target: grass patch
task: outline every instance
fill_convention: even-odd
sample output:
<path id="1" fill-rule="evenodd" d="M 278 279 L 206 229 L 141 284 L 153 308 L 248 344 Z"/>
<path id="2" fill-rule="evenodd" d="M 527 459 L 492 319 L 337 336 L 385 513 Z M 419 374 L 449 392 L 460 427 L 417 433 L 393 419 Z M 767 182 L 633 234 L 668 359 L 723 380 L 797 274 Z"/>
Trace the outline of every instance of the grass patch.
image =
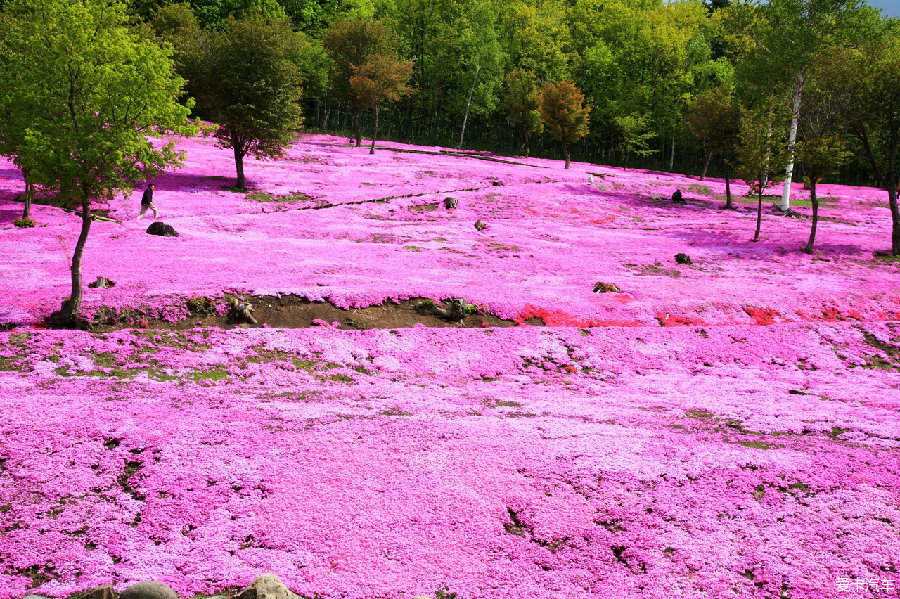
<path id="1" fill-rule="evenodd" d="M 694 184 L 688 187 L 688 191 L 698 195 L 713 196 L 713 190 L 707 186 L 699 184 Z"/>
<path id="2" fill-rule="evenodd" d="M 229 372 L 223 369 L 212 369 L 214 370 L 202 371 L 196 371 L 189 376 L 196 382 L 203 380 L 219 381 L 225 379 L 229 376 Z"/>

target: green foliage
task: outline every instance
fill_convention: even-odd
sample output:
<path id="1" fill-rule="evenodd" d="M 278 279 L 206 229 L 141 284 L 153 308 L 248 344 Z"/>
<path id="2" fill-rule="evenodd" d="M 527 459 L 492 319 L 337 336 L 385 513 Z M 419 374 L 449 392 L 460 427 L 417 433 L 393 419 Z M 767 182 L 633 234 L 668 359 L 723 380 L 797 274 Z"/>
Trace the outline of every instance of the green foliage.
<path id="1" fill-rule="evenodd" d="M 515 69 L 507 75 L 507 90 L 504 101 L 508 115 L 507 119 L 510 124 L 517 129 L 524 140 L 527 157 L 530 153 L 530 140 L 532 136 L 543 132 L 543 124 L 540 113 L 538 79 L 534 72 L 521 69 Z"/>
<path id="2" fill-rule="evenodd" d="M 651 155 L 657 151 L 648 147 L 649 141 L 655 136 L 655 132 L 648 130 L 649 122 L 648 115 L 630 114 L 615 118 L 615 123 L 621 134 L 621 141 L 620 146 L 623 156 L 623 164 L 627 166 L 628 156 L 633 153 L 642 156 L 647 156 Z"/>
<path id="3" fill-rule="evenodd" d="M 696 96 L 688 104 L 685 116 L 685 123 L 689 131 L 696 139 L 704 150 L 712 154 L 724 154 L 729 150 L 739 129 L 740 108 L 726 86 L 719 86 Z"/>
<path id="4" fill-rule="evenodd" d="M 782 176 L 787 159 L 786 133 L 782 116 L 771 104 L 765 109 L 755 111 L 743 110 L 740 119 L 740 131 L 738 135 L 736 151 L 737 173 L 740 178 L 755 188 L 760 196 L 764 187 L 769 183 L 776 181 Z"/>
<path id="5" fill-rule="evenodd" d="M 31 228 L 35 227 L 35 222 L 32 218 L 23 217 L 13 221 L 13 225 L 19 228 Z"/>
<path id="6" fill-rule="evenodd" d="M 799 142 L 797 150 L 797 159 L 807 174 L 806 179 L 809 185 L 815 185 L 825 177 L 838 172 L 843 165 L 847 163 L 851 155 L 845 141 L 838 135 L 813 138 Z"/>
<path id="7" fill-rule="evenodd" d="M 340 18 L 333 22 L 325 33 L 323 40 L 323 48 L 332 62 L 331 89 L 337 98 L 356 103 L 356 96 L 349 82 L 354 73 L 353 68 L 362 66 L 375 54 L 390 55 L 394 49 L 392 31 L 383 23 L 371 18 Z"/>
<path id="8" fill-rule="evenodd" d="M 299 42 L 287 18 L 272 18 L 261 12 L 254 11 L 241 18 L 229 17 L 222 30 L 208 32 L 205 37 L 204 52 L 199 58 L 198 104 L 207 111 L 219 127 L 215 134 L 220 147 L 233 149 L 237 172 L 237 188 L 244 189 L 243 158 L 249 154 L 262 158 L 276 158 L 281 156 L 301 123 L 300 100 L 300 71 L 298 66 Z"/>
<path id="9" fill-rule="evenodd" d="M 218 29 L 227 25 L 228 16 L 233 16 L 239 19 L 253 13 L 275 20 L 287 17 L 284 9 L 277 0 L 192 0 L 191 3 L 199 21 L 204 28 Z"/>

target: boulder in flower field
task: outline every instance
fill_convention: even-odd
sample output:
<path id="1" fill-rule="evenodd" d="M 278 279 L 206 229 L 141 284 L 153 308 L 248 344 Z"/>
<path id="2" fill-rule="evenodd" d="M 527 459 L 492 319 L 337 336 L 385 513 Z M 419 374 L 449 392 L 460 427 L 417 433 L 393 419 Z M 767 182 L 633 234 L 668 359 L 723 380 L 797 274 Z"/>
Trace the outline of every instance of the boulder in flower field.
<path id="1" fill-rule="evenodd" d="M 134 584 L 125 589 L 120 595 L 120 599 L 178 599 L 176 592 L 166 585 L 158 582 L 150 581 L 145 581 Z"/>
<path id="2" fill-rule="evenodd" d="M 172 226 L 159 221 L 155 221 L 147 228 L 147 233 L 153 235 L 169 237 L 178 237 L 179 235 Z"/>
<path id="3" fill-rule="evenodd" d="M 288 589 L 275 574 L 265 574 L 259 577 L 238 595 L 235 599 L 299 599 L 299 597 Z"/>
<path id="4" fill-rule="evenodd" d="M 81 599 L 114 599 L 115 595 L 113 587 L 109 585 L 104 585 L 86 591 L 81 595 Z"/>

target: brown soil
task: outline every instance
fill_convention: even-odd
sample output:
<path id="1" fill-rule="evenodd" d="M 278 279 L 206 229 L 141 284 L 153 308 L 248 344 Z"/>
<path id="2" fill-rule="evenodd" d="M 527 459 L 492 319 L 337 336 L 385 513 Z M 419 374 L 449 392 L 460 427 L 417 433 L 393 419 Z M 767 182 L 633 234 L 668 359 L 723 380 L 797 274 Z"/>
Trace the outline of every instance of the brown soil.
<path id="1" fill-rule="evenodd" d="M 419 298 L 360 308 L 342 309 L 328 302 L 313 302 L 298 296 L 286 295 L 282 296 L 259 296 L 246 298 L 253 306 L 253 316 L 259 324 L 254 325 L 234 319 L 228 315 L 191 315 L 186 320 L 174 322 L 152 319 L 143 320 L 147 328 L 181 330 L 197 327 L 240 328 L 257 328 L 267 325 L 274 328 L 306 328 L 316 326 L 312 321 L 319 320 L 327 323 L 338 322 L 341 329 L 384 329 L 407 328 L 419 324 L 429 327 L 476 328 L 516 326 L 516 322 L 480 312 L 466 316 L 462 321 L 456 322 L 445 320 L 435 315 L 429 307 L 429 300 Z M 114 324 L 92 325 L 91 331 L 104 332 L 126 328 L 133 328 L 136 324 L 129 322 L 121 322 Z M 542 326 L 544 322 L 536 318 L 527 319 L 524 324 Z"/>

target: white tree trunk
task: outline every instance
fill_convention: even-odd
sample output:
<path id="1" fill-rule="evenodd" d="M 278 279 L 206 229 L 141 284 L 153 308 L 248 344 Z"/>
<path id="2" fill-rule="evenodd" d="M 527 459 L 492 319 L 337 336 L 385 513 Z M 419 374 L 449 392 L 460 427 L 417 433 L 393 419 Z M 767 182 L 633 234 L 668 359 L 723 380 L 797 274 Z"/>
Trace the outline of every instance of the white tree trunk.
<path id="1" fill-rule="evenodd" d="M 788 158 L 780 208 L 784 212 L 790 211 L 790 193 L 795 157 L 796 140 L 798 128 L 799 115 L 802 93 L 805 81 L 803 73 L 798 76 L 795 86 L 792 105 L 791 126 L 789 135 L 788 154 Z"/>
<path id="2" fill-rule="evenodd" d="M 469 114 L 474 90 L 477 84 L 481 67 L 479 66 L 476 70 L 473 82 L 468 95 L 467 102 L 462 125 L 458 147 L 461 151 L 463 145 L 464 135 Z"/>

